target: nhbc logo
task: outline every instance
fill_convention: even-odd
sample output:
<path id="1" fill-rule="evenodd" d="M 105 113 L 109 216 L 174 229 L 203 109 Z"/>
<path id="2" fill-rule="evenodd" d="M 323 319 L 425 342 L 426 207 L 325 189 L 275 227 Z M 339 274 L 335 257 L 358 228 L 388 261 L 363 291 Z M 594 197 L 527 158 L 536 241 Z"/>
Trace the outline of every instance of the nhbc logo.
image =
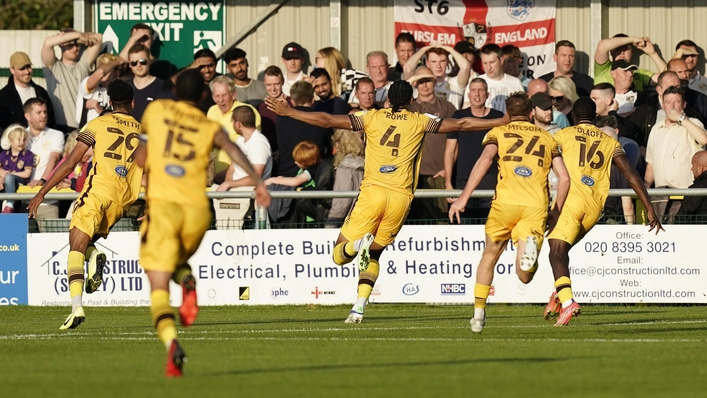
<path id="1" fill-rule="evenodd" d="M 283 297 L 287 297 L 289 295 L 289 291 L 284 289 L 280 287 L 274 287 L 273 289 L 272 287 L 270 294 L 271 298 L 277 300 Z"/>
<path id="2" fill-rule="evenodd" d="M 465 284 L 441 284 L 441 294 L 446 295 L 452 294 L 453 295 L 465 295 L 466 291 L 465 290 Z"/>
<path id="3" fill-rule="evenodd" d="M 419 285 L 413 285 L 412 283 L 408 283 L 404 285 L 402 289 L 402 293 L 407 296 L 411 296 L 415 295 L 420 292 L 420 290 Z"/>

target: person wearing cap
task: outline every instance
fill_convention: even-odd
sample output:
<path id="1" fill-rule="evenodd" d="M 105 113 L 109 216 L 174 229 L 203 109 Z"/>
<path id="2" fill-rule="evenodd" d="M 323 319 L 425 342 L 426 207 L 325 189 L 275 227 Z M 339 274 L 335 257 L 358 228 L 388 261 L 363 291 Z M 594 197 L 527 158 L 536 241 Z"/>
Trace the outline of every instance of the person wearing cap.
<path id="1" fill-rule="evenodd" d="M 388 69 L 388 80 L 391 81 L 401 80 L 404 72 L 402 67 L 415 52 L 416 48 L 416 42 L 413 35 L 408 32 L 402 32 L 396 37 L 395 46 L 395 51 L 397 59 L 396 65 Z"/>
<path id="2" fill-rule="evenodd" d="M 600 41 L 595 52 L 594 71 L 594 83 L 597 84 L 605 82 L 616 86 L 611 76 L 612 62 L 623 60 L 630 63 L 633 56 L 633 51 L 634 47 L 642 51 L 649 56 L 657 68 L 658 73 L 643 69 L 637 69 L 633 76 L 633 83 L 635 91 L 640 91 L 656 85 L 658 74 L 667 69 L 666 63 L 656 51 L 652 43 L 648 37 L 630 37 L 624 34 L 618 34 L 611 38 L 604 39 Z"/>
<path id="3" fill-rule="evenodd" d="M 689 81 L 689 87 L 704 94 L 707 94 L 707 77 L 701 75 L 697 68 L 700 61 L 700 57 L 696 43 L 691 40 L 687 39 L 679 42 L 676 46 L 676 51 L 672 58 L 673 59 L 681 59 L 686 62 Z"/>
<path id="4" fill-rule="evenodd" d="M 32 77 L 33 70 L 31 61 L 28 55 L 23 52 L 14 52 L 10 58 L 10 69 L 11 75 L 6 86 L 0 90 L 0 131 L 12 124 L 20 124 L 26 127 L 27 121 L 24 115 L 23 105 L 28 99 L 37 97 L 42 98 L 47 104 L 47 126 L 56 130 L 56 124 L 53 107 L 48 93 L 45 89 L 33 82 Z"/>
<path id="5" fill-rule="evenodd" d="M 470 80 L 478 76 L 478 72 L 482 72 L 479 61 L 477 58 L 478 51 L 474 47 L 472 43 L 466 40 L 461 41 L 456 43 L 453 49 L 458 52 L 468 60 L 471 65 L 470 76 Z M 455 63 L 452 68 L 452 70 L 449 74 L 450 77 L 456 77 L 459 72 L 459 67 Z"/>
<path id="6" fill-rule="evenodd" d="M 451 47 L 437 44 L 424 47 L 410 57 L 404 67 L 404 78 L 408 79 L 413 76 L 419 62 L 424 54 L 427 56 L 425 64 L 433 73 L 436 79 L 435 90 L 436 95 L 449 101 L 459 110 L 462 105 L 464 92 L 469 80 L 471 69 L 471 64 L 465 57 Z M 447 68 L 450 54 L 454 59 L 455 63 L 459 66 L 459 74 L 455 77 L 449 77 L 447 74 Z"/>
<path id="7" fill-rule="evenodd" d="M 561 130 L 560 126 L 553 123 L 553 103 L 549 94 L 544 92 L 539 92 L 530 97 L 533 108 L 533 115 L 534 124 L 554 135 L 557 132 Z"/>
<path id="8" fill-rule="evenodd" d="M 573 43 L 567 40 L 561 40 L 557 42 L 553 56 L 553 61 L 556 65 L 556 70 L 539 77 L 547 82 L 553 78 L 559 76 L 569 77 L 575 83 L 578 95 L 581 97 L 588 97 L 594 85 L 594 79 L 586 74 L 574 71 L 576 47 Z"/>
<path id="9" fill-rule="evenodd" d="M 61 126 L 69 126 L 61 129 L 68 131 L 78 126 L 75 116 L 79 82 L 88 76 L 93 69 L 93 65 L 100 52 L 102 44 L 102 35 L 98 33 L 88 33 L 78 32 L 72 29 L 63 29 L 57 34 L 46 38 L 41 48 L 41 58 L 48 91 L 55 111 L 56 125 Z M 61 48 L 61 58 L 57 60 L 54 50 L 55 45 Z"/>
<path id="10" fill-rule="evenodd" d="M 634 80 L 634 75 L 638 69 L 637 65 L 627 62 L 629 61 L 623 60 L 617 60 L 612 63 L 610 75 L 614 83 L 615 93 L 614 99 L 618 104 L 618 114 L 622 116 L 626 116 L 633 112 L 636 103 L 638 99 L 638 93 L 632 89 Z"/>
<path id="11" fill-rule="evenodd" d="M 417 97 L 410 103 L 409 111 L 435 116 L 441 118 L 449 118 L 455 113 L 456 107 L 448 101 L 435 95 L 435 76 L 428 67 L 420 66 L 408 81 L 417 91 Z M 444 156 L 447 136 L 440 134 L 427 136 L 423 143 L 421 162 L 419 166 L 418 182 L 417 189 L 444 189 L 445 185 Z M 448 209 L 446 198 L 424 199 L 416 198 L 412 200 L 409 218 L 414 219 L 438 220 L 444 219 Z"/>
<path id="12" fill-rule="evenodd" d="M 282 90 L 285 96 L 290 96 L 290 89 L 295 82 L 303 80 L 306 78 L 306 74 L 301 70 L 306 57 L 304 49 L 297 42 L 290 42 L 283 47 L 282 54 L 282 61 L 285 66 L 286 71 L 284 75 L 284 83 L 282 87 Z"/>

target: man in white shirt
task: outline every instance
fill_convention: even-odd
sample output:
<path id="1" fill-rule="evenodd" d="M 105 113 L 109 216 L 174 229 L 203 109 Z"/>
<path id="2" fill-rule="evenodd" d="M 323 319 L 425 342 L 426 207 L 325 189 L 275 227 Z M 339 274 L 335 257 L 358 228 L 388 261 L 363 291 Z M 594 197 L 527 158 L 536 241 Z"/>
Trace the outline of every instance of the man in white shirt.
<path id="1" fill-rule="evenodd" d="M 410 79 L 413 75 L 422 56 L 426 54 L 427 58 L 425 64 L 433 73 L 436 79 L 435 90 L 435 95 L 439 98 L 445 99 L 454 105 L 456 109 L 460 109 L 465 90 L 469 80 L 471 69 L 471 63 L 461 54 L 449 46 L 434 44 L 435 45 L 425 47 L 410 57 L 404 67 L 404 76 L 406 80 Z M 448 77 L 447 72 L 449 64 L 449 57 L 450 53 L 459 68 L 459 71 L 456 77 Z"/>
<path id="2" fill-rule="evenodd" d="M 57 130 L 47 128 L 47 106 L 44 100 L 40 98 L 34 98 L 27 101 L 24 106 L 25 116 L 28 123 L 28 130 L 30 134 L 30 140 L 27 146 L 30 151 L 34 153 L 35 157 L 35 166 L 28 186 L 32 188 L 43 185 L 48 180 L 59 161 L 63 152 L 65 142 L 63 133 Z M 36 219 L 54 218 L 58 218 L 58 201 L 44 201 L 37 211 Z"/>
<path id="3" fill-rule="evenodd" d="M 520 80 L 505 73 L 502 64 L 502 52 L 500 47 L 495 44 L 486 44 L 481 50 L 481 59 L 485 74 L 479 76 L 487 81 L 489 95 L 486 106 L 499 111 L 505 113 L 506 109 L 505 101 L 511 93 L 518 92 L 524 92 L 525 90 Z"/>
<path id="4" fill-rule="evenodd" d="M 255 113 L 251 107 L 247 106 L 239 106 L 234 109 L 232 116 L 233 129 L 240 135 L 235 142 L 251 163 L 256 173 L 264 180 L 271 177 L 272 169 L 272 157 L 271 148 L 267 138 L 255 127 Z M 233 188 L 256 185 L 250 176 L 240 167 L 232 162 L 226 173 L 225 181 L 219 185 L 216 191 L 227 191 Z"/>
<path id="5" fill-rule="evenodd" d="M 290 96 L 290 89 L 295 82 L 304 80 L 306 76 L 302 69 L 305 58 L 305 53 L 303 48 L 296 42 L 286 44 L 282 51 L 282 61 L 285 66 L 286 72 L 284 75 L 284 83 L 282 86 L 282 90 L 285 96 Z"/>
<path id="6" fill-rule="evenodd" d="M 662 106 L 666 113 L 666 117 L 654 125 L 649 136 L 646 151 L 646 162 L 645 183 L 648 188 L 654 183 L 656 188 L 688 188 L 693 182 L 694 176 L 691 170 L 691 160 L 693 155 L 704 148 L 707 143 L 707 134 L 702 123 L 697 119 L 685 117 L 684 111 L 686 104 L 683 91 L 680 87 L 672 86 L 662 92 Z M 661 217 L 667 213 L 672 218 L 679 210 L 680 202 L 671 203 L 665 198 L 653 198 L 653 205 L 657 215 Z"/>

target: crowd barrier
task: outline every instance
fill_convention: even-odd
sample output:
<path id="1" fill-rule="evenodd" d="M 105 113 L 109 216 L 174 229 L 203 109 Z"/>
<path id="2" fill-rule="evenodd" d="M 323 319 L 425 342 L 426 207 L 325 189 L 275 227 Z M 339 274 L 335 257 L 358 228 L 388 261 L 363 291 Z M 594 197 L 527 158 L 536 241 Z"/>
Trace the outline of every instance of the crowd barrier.
<path id="1" fill-rule="evenodd" d="M 358 272 L 354 265 L 337 266 L 330 260 L 338 229 L 279 230 L 210 230 L 190 262 L 198 282 L 200 305 L 315 304 L 347 304 L 355 300 Z M 707 272 L 703 272 L 701 247 L 705 225 L 665 225 L 666 231 L 656 235 L 642 225 L 598 225 L 570 252 L 573 287 L 577 300 L 582 303 L 707 303 Z M 381 259 L 381 274 L 369 301 L 378 303 L 472 303 L 477 264 L 485 246 L 483 225 L 430 225 L 426 226 L 405 226 Z M 0 215 L 0 305 L 70 306 L 67 277 L 68 233 L 28 233 L 26 214 Z M 108 257 L 103 286 L 95 294 L 83 296 L 88 306 L 149 306 L 149 285 L 145 274 L 139 265 L 139 237 L 137 232 L 113 232 L 107 240 L 100 240 L 97 245 Z M 489 303 L 545 303 L 553 288 L 553 279 L 547 256 L 549 250 L 545 241 L 540 255 L 538 272 L 534 280 L 525 286 L 515 276 L 515 248 L 510 243 L 495 267 L 495 278 Z M 172 305 L 179 305 L 181 295 L 178 286 L 172 285 Z"/>

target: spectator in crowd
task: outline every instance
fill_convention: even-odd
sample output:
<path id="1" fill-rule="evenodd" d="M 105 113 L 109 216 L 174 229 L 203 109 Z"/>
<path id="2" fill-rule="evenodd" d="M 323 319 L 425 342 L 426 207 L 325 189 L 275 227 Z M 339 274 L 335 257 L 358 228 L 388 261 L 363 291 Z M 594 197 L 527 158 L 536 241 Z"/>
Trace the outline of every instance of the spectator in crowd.
<path id="1" fill-rule="evenodd" d="M 470 75 L 470 80 L 478 76 L 476 70 L 478 62 L 477 55 L 478 51 L 474 47 L 472 43 L 466 40 L 462 40 L 455 44 L 454 49 L 456 51 L 466 58 L 469 62 L 471 66 Z M 458 76 L 459 72 L 459 67 L 455 62 L 449 75 L 450 77 L 454 77 Z"/>
<path id="2" fill-rule="evenodd" d="M 5 193 L 16 193 L 18 185 L 26 185 L 31 176 L 34 163 L 34 154 L 25 147 L 29 140 L 27 130 L 21 124 L 13 124 L 4 130 L 2 137 L 2 150 L 0 153 L 0 190 Z M 14 213 L 14 200 L 5 200 L 2 204 L 2 213 Z"/>
<path id="3" fill-rule="evenodd" d="M 482 141 L 489 129 L 479 131 L 473 134 L 457 133 L 448 134 L 446 144 L 444 160 L 445 189 L 461 189 L 465 187 L 473 167 L 483 151 Z M 478 77 L 471 80 L 469 87 L 468 99 L 470 107 L 456 111 L 451 117 L 456 118 L 472 117 L 483 119 L 495 119 L 504 117 L 502 112 L 487 107 L 487 100 L 489 96 L 487 81 Z M 468 201 L 465 211 L 461 214 L 463 219 L 474 224 L 483 224 L 490 210 L 491 198 L 473 198 Z M 496 160 L 495 159 L 479 185 L 479 189 L 495 189 L 498 171 Z M 448 199 L 448 203 L 453 203 L 454 199 Z"/>
<path id="4" fill-rule="evenodd" d="M 154 41 L 155 33 L 152 27 L 144 23 L 137 23 L 131 29 L 129 38 L 118 56 L 124 59 L 129 59 L 129 52 L 132 47 L 137 44 L 143 44 L 149 51 L 151 58 L 146 58 L 150 61 L 149 66 L 149 75 L 154 76 L 165 82 L 169 89 L 172 85 L 172 76 L 177 72 L 177 68 L 170 62 L 166 60 L 162 60 L 158 59 L 159 47 L 152 53 Z M 130 79 L 129 72 L 126 77 Z M 137 121 L 141 119 L 136 117 Z"/>
<path id="5" fill-rule="evenodd" d="M 548 93 L 549 91 L 548 83 L 544 80 L 540 79 L 534 79 L 529 82 L 527 92 L 528 97 L 531 98 L 535 94 L 539 92 Z M 553 107 L 553 123 L 557 125 L 562 129 L 571 126 L 567 118 L 564 114 Z"/>
<path id="6" fill-rule="evenodd" d="M 188 67 L 184 68 L 171 77 L 171 83 L 176 84 L 177 79 L 184 71 L 192 69 L 197 69 L 200 73 L 204 81 L 204 89 L 206 93 L 198 107 L 206 114 L 208 111 L 215 103 L 213 99 L 210 87 L 210 82 L 219 75 L 216 71 L 217 59 L 212 50 L 208 49 L 201 49 L 194 54 L 194 61 Z"/>
<path id="7" fill-rule="evenodd" d="M 330 81 L 332 96 L 336 97 L 349 98 L 350 94 L 353 90 L 356 81 L 362 77 L 366 77 L 365 73 L 355 70 L 346 68 L 346 61 L 342 53 L 337 49 L 333 47 L 327 47 L 319 50 L 316 55 L 315 64 L 316 69 L 312 73 L 310 79 L 314 77 L 314 73 L 318 69 L 322 69 L 326 71 L 330 77 Z M 313 80 L 310 80 L 310 83 L 314 84 Z"/>
<path id="8" fill-rule="evenodd" d="M 680 87 L 684 90 L 686 103 L 691 108 L 698 113 L 700 121 L 704 124 L 707 123 L 707 95 L 704 94 L 689 87 L 689 73 L 687 69 L 687 63 L 681 59 L 673 59 L 668 62 L 668 70 L 676 73 L 680 80 Z"/>
<path id="9" fill-rule="evenodd" d="M 455 113 L 456 107 L 448 101 L 435 95 L 436 79 L 432 71 L 427 67 L 422 66 L 417 69 L 412 77 L 408 80 L 417 91 L 417 96 L 408 107 L 409 111 L 436 116 L 440 118 L 449 118 Z M 445 189 L 444 155 L 447 138 L 444 134 L 432 134 L 424 137 L 421 161 L 419 168 L 417 189 Z M 419 199 L 415 197 L 411 204 L 409 218 L 423 220 L 438 220 L 445 219 L 448 209 L 446 198 Z"/>
<path id="10" fill-rule="evenodd" d="M 404 74 L 406 79 L 411 78 L 414 74 L 418 63 L 423 55 L 426 55 L 425 65 L 431 70 L 436 79 L 435 90 L 435 95 L 450 102 L 459 110 L 462 105 L 464 92 L 470 77 L 471 69 L 471 65 L 465 57 L 449 46 L 435 44 L 431 46 L 426 46 L 409 58 L 407 63 L 404 66 Z M 459 67 L 459 72 L 456 77 L 449 77 L 447 74 L 447 69 L 449 65 L 449 57 L 450 53 Z"/>
<path id="11" fill-rule="evenodd" d="M 703 223 L 707 220 L 707 196 L 686 196 L 683 200 L 680 208 L 677 213 L 676 222 L 692 224 Z M 694 183 L 688 188 L 707 188 L 707 151 L 699 151 L 692 156 L 691 168 L 694 178 Z"/>
<path id="12" fill-rule="evenodd" d="M 696 67 L 700 62 L 700 58 L 697 45 L 691 40 L 681 40 L 676 46 L 676 52 L 673 56 L 673 59 L 681 59 L 685 61 L 687 66 L 689 88 L 707 95 L 707 78 L 700 74 Z"/>
<path id="13" fill-rule="evenodd" d="M 643 134 L 639 127 L 637 126 L 627 118 L 621 116 L 616 112 L 619 108 L 618 103 L 614 98 L 615 91 L 613 86 L 608 83 L 599 83 L 593 87 L 590 94 L 590 98 L 595 102 L 596 108 L 597 116 L 612 116 L 616 119 L 618 127 L 618 136 L 630 139 L 635 142 L 644 142 Z M 631 154 L 627 154 L 631 160 L 632 165 L 640 172 L 643 168 L 638 162 L 640 155 L 637 151 L 633 159 Z"/>
<path id="14" fill-rule="evenodd" d="M 520 66 L 523 61 L 520 50 L 517 46 L 510 44 L 502 46 L 502 64 L 504 72 L 508 75 L 515 77 L 519 79 L 525 91 L 527 91 L 527 86 L 531 79 L 522 74 L 520 70 Z"/>
<path id="15" fill-rule="evenodd" d="M 207 111 L 207 118 L 221 124 L 232 142 L 236 141 L 238 134 L 234 127 L 232 116 L 235 109 L 240 106 L 246 106 L 251 108 L 254 112 L 255 126 L 258 130 L 261 128 L 261 118 L 258 112 L 251 105 L 238 101 L 234 81 L 229 76 L 219 76 L 210 81 L 210 88 L 215 104 Z M 219 150 L 216 160 L 214 171 L 216 175 L 214 178 L 218 183 L 223 182 L 225 175 L 219 175 L 225 172 L 231 163 L 227 151 Z"/>
<path id="16" fill-rule="evenodd" d="M 47 123 L 50 128 L 56 128 L 56 124 L 53 107 L 48 92 L 32 80 L 32 64 L 28 55 L 23 52 L 14 52 L 10 58 L 10 71 L 11 75 L 6 86 L 0 90 L 0 129 L 4 129 L 11 124 L 20 124 L 26 126 L 27 122 L 24 116 L 23 104 L 31 98 L 40 97 L 45 101 L 48 107 L 48 121 Z"/>
<path id="17" fill-rule="evenodd" d="M 549 94 L 544 92 L 539 92 L 534 94 L 530 97 L 533 108 L 533 119 L 535 125 L 547 131 L 553 135 L 557 132 L 561 130 L 561 128 L 553 122 L 553 105 L 552 100 Z"/>
<path id="18" fill-rule="evenodd" d="M 656 88 L 656 94 L 647 98 L 648 99 L 627 118 L 639 128 L 640 132 L 634 140 L 643 148 L 646 148 L 647 143 L 650 134 L 654 127 L 662 122 L 666 114 L 663 104 L 663 94 L 669 87 L 679 87 L 680 81 L 676 73 L 669 71 L 663 71 L 658 78 L 658 84 Z M 699 114 L 689 106 L 686 106 L 685 113 L 688 117 L 699 119 Z"/>
<path id="19" fill-rule="evenodd" d="M 361 78 L 356 83 L 354 92 L 355 100 L 349 104 L 351 107 L 359 110 L 380 109 L 382 107 L 375 102 L 376 91 L 374 82 L 368 78 Z"/>
<path id="20" fill-rule="evenodd" d="M 613 197 L 609 196 L 606 200 L 604 207 L 604 214 L 608 219 L 619 223 L 634 224 L 635 212 L 632 196 Z M 627 156 L 634 167 L 632 156 L 634 156 L 636 162 L 638 159 L 638 146 L 636 142 L 627 138 L 619 136 L 619 126 L 618 121 L 615 116 L 598 116 L 595 121 L 595 125 L 611 137 L 619 141 Z M 612 164 L 610 174 L 610 189 L 627 189 L 631 188 L 628 181 L 616 166 Z M 631 151 L 632 155 L 627 150 Z"/>
<path id="21" fill-rule="evenodd" d="M 234 81 L 237 95 L 240 101 L 245 102 L 256 100 L 263 100 L 267 95 L 267 91 L 263 82 L 248 77 L 248 73 L 249 63 L 246 57 L 246 52 L 239 48 L 234 47 L 227 50 L 222 57 Z"/>
<path id="22" fill-rule="evenodd" d="M 553 60 L 556 64 L 556 70 L 539 77 L 549 83 L 554 77 L 563 76 L 570 78 L 575 84 L 577 93 L 579 97 L 588 97 L 594 85 L 594 80 L 589 75 L 574 71 L 576 48 L 574 44 L 567 40 L 562 40 L 556 43 L 555 51 L 553 55 Z"/>
<path id="23" fill-rule="evenodd" d="M 555 108 L 566 116 L 570 124 L 573 125 L 572 107 L 574 103 L 578 98 L 575 86 L 571 79 L 563 76 L 552 78 L 552 80 L 548 83 L 548 92 Z"/>
<path id="24" fill-rule="evenodd" d="M 335 170 L 335 174 L 333 191 L 357 191 L 363 178 L 364 164 L 364 149 L 363 144 L 358 135 L 353 131 L 339 129 L 334 132 L 333 139 L 334 159 L 333 163 Z M 333 198 L 331 208 L 328 217 L 328 222 L 334 224 L 338 224 L 342 223 L 353 207 L 355 203 L 355 198 Z"/>
<path id="25" fill-rule="evenodd" d="M 388 61 L 387 54 L 382 51 L 373 51 L 368 53 L 366 59 L 367 59 L 366 70 L 374 87 L 374 95 L 373 99 L 376 105 L 380 107 L 384 104 L 387 99 L 387 94 L 392 82 L 387 79 Z M 356 90 L 358 87 L 358 81 L 366 78 L 362 78 L 357 81 L 355 89 L 349 98 L 349 103 L 358 103 L 360 99 Z"/>
<path id="26" fill-rule="evenodd" d="M 256 127 L 256 113 L 252 107 L 240 105 L 234 109 L 232 115 L 232 119 L 233 129 L 237 132 L 238 136 L 235 142 L 251 163 L 256 173 L 261 179 L 265 180 L 271 177 L 272 169 L 272 154 L 270 145 L 267 139 Z M 233 188 L 245 186 L 256 186 L 255 181 L 240 167 L 232 162 L 228 168 L 224 182 L 217 187 L 216 191 L 227 191 Z"/>
<path id="27" fill-rule="evenodd" d="M 79 82 L 88 76 L 100 51 L 102 42 L 102 35 L 98 33 L 82 33 L 69 28 L 61 30 L 57 35 L 48 37 L 43 43 L 41 54 L 41 58 L 44 66 L 43 70 L 53 107 L 58 128 L 69 131 L 69 129 L 61 126 L 67 126 L 76 128 L 78 124 L 75 116 Z M 61 48 L 61 58 L 57 60 L 54 50 L 55 45 Z"/>
<path id="28" fill-rule="evenodd" d="M 315 94 L 320 98 L 314 104 L 314 109 L 317 111 L 325 112 L 330 114 L 341 115 L 347 114 L 348 108 L 348 103 L 338 96 L 335 96 L 332 90 L 333 86 L 329 74 L 325 68 L 317 68 L 311 72 L 312 83 L 311 81 Z"/>
<path id="29" fill-rule="evenodd" d="M 403 68 L 411 56 L 415 53 L 416 47 L 416 42 L 413 35 L 408 32 L 401 32 L 396 38 L 395 45 L 395 49 L 397 61 L 395 66 L 389 68 L 387 80 L 392 81 L 400 80 L 403 78 L 404 70 Z"/>
<path id="30" fill-rule="evenodd" d="M 683 91 L 680 87 L 673 86 L 666 89 L 662 94 L 662 105 L 666 115 L 663 121 L 656 123 L 651 130 L 646 149 L 646 160 L 647 164 L 644 182 L 648 188 L 654 183 L 656 188 L 688 188 L 693 182 L 693 175 L 690 162 L 694 154 L 703 149 L 707 142 L 707 134 L 702 123 L 698 119 L 687 117 L 684 112 L 686 106 Z M 668 214 L 668 222 L 671 223 L 680 206 L 680 202 L 670 200 L 666 197 L 652 197 L 655 213 L 660 217 Z"/>
<path id="31" fill-rule="evenodd" d="M 278 117 L 275 113 L 268 109 L 265 103 L 260 103 L 257 109 L 262 118 L 262 132 L 268 140 L 271 146 L 273 161 L 273 175 L 279 175 L 279 161 L 280 157 L 279 150 L 279 146 L 277 140 L 277 130 L 276 126 Z M 270 66 L 264 70 L 263 78 L 268 97 L 275 99 L 285 99 L 290 103 L 290 99 L 283 94 L 282 87 L 284 83 L 284 79 L 283 74 L 280 68 L 276 66 Z"/>
<path id="32" fill-rule="evenodd" d="M 30 138 L 28 147 L 30 151 L 34 153 L 35 157 L 33 173 L 28 184 L 31 188 L 38 186 L 44 185 L 51 175 L 63 152 L 65 142 L 64 135 L 61 131 L 55 130 L 47 127 L 47 106 L 44 100 L 40 98 L 32 98 L 24 104 L 25 117 L 27 121 Z M 48 201 L 44 200 L 37 210 L 36 219 L 57 218 L 59 210 L 57 201 Z"/>
<path id="33" fill-rule="evenodd" d="M 617 114 L 624 116 L 630 115 L 634 111 L 637 101 L 639 104 L 643 101 L 639 99 L 639 92 L 632 90 L 634 75 L 639 67 L 624 60 L 617 60 L 612 63 L 610 72 L 614 85 L 615 94 L 614 99 L 618 106 Z"/>
<path id="34" fill-rule="evenodd" d="M 618 34 L 613 37 L 601 40 L 598 44 L 595 54 L 594 73 L 594 83 L 609 83 L 617 87 L 611 75 L 612 63 L 622 59 L 630 64 L 632 62 L 634 46 L 649 56 L 657 68 L 658 73 L 643 69 L 637 69 L 633 75 L 633 89 L 636 91 L 642 91 L 657 83 L 658 74 L 666 69 L 667 65 L 660 55 L 656 52 L 652 43 L 648 37 L 630 37 L 624 34 Z"/>
<path id="35" fill-rule="evenodd" d="M 134 106 L 132 112 L 133 117 L 137 120 L 140 121 L 147 106 L 151 101 L 158 99 L 173 98 L 172 92 L 165 85 L 165 81 L 151 74 L 152 67 L 150 65 L 151 53 L 148 47 L 143 44 L 138 43 L 133 45 L 128 52 L 128 65 L 132 73 L 132 78 L 128 80 L 132 87 L 134 92 Z"/>
<path id="36" fill-rule="evenodd" d="M 306 74 L 301 70 L 306 57 L 304 49 L 297 42 L 292 42 L 284 45 L 282 52 L 282 61 L 285 66 L 286 74 L 284 76 L 284 82 L 282 88 L 283 93 L 287 96 L 290 96 L 290 90 L 294 83 L 304 80 L 306 78 Z"/>
<path id="37" fill-rule="evenodd" d="M 319 158 L 320 160 L 332 153 L 331 152 L 330 138 L 332 134 L 331 130 L 307 124 L 288 117 L 278 116 L 277 123 L 277 139 L 280 150 L 280 155 L 279 176 L 286 177 L 293 177 L 297 175 L 300 168 L 296 165 L 295 160 L 292 155 L 293 151 L 298 144 L 304 141 L 312 141 L 320 151 Z M 293 84 L 291 91 L 291 97 L 295 109 L 305 112 L 314 112 L 313 106 L 314 100 L 314 92 L 310 83 L 304 81 Z"/>
<path id="38" fill-rule="evenodd" d="M 502 64 L 502 52 L 500 47 L 495 44 L 486 44 L 481 50 L 481 60 L 485 73 L 479 77 L 487 81 L 489 93 L 486 106 L 504 113 L 506 109 L 505 101 L 511 93 L 525 91 L 524 87 L 518 78 L 509 75 L 504 72 Z"/>
<path id="39" fill-rule="evenodd" d="M 100 55 L 96 61 L 96 70 L 89 76 L 84 79 L 79 83 L 76 103 L 75 116 L 74 116 L 79 127 L 83 127 L 87 123 L 100 115 L 105 111 L 111 111 L 107 87 L 108 84 L 120 76 L 119 67 L 125 63 L 125 60 L 115 55 L 106 53 Z"/>
<path id="40" fill-rule="evenodd" d="M 77 192 L 81 192 L 85 183 L 88 174 L 92 167 L 93 148 L 89 147 L 77 165 L 75 166 L 73 171 L 62 181 L 57 186 L 58 189 L 70 189 Z M 77 142 L 79 131 L 75 130 L 67 136 L 62 158 L 51 173 L 53 174 L 59 166 L 68 159 L 69 155 L 77 145 Z M 66 219 L 71 219 L 73 212 L 69 210 L 66 215 Z M 73 209 L 76 199 L 69 205 L 69 209 Z"/>

